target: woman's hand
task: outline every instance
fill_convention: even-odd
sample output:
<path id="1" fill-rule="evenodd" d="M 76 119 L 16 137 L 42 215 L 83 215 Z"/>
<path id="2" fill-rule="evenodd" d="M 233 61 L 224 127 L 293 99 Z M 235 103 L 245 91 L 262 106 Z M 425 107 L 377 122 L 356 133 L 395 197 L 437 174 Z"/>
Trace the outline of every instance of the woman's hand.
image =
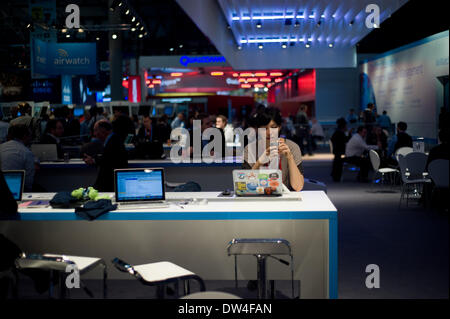
<path id="1" fill-rule="evenodd" d="M 280 139 L 278 148 L 278 152 L 279 154 L 288 158 L 292 156 L 291 150 L 289 148 L 286 144 L 284 139 Z"/>
<path id="2" fill-rule="evenodd" d="M 271 158 L 277 156 L 278 152 L 278 150 L 276 146 L 271 146 L 266 149 L 266 150 L 260 157 L 257 161 L 261 164 L 265 164 L 269 162 Z"/>

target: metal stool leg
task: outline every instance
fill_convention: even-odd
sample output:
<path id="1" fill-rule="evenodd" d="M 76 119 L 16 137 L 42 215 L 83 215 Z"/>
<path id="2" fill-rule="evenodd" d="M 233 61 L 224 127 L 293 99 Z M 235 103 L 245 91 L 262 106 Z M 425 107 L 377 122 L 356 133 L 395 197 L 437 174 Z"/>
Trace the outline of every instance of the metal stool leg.
<path id="1" fill-rule="evenodd" d="M 235 272 L 235 288 L 238 288 L 237 272 L 237 255 L 235 255 L 234 258 L 235 263 L 234 264 L 235 268 L 234 266 L 235 270 L 234 268 Z"/>
<path id="2" fill-rule="evenodd" d="M 266 299 L 267 295 L 267 289 L 266 285 L 267 283 L 266 279 L 267 271 L 266 265 L 267 266 L 266 260 L 266 256 L 262 255 L 257 255 L 257 268 L 258 288 L 258 299 Z"/>

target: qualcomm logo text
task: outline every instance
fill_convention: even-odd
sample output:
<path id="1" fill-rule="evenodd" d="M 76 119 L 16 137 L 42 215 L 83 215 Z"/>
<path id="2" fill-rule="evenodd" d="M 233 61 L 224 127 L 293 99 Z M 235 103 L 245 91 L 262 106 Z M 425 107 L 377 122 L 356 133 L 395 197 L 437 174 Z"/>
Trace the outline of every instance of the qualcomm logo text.
<path id="1" fill-rule="evenodd" d="M 179 63 L 186 67 L 190 64 L 195 63 L 225 63 L 226 61 L 224 57 L 222 56 L 211 56 L 195 57 L 181 56 Z"/>

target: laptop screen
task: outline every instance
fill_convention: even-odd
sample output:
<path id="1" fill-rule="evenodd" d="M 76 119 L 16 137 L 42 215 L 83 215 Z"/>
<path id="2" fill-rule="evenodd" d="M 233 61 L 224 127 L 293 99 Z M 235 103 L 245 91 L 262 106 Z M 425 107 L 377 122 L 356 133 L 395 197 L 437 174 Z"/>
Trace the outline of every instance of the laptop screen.
<path id="1" fill-rule="evenodd" d="M 139 170 L 115 170 L 116 202 L 133 201 L 142 201 L 165 200 L 163 169 L 141 169 Z"/>
<path id="2" fill-rule="evenodd" d="M 4 172 L 3 172 L 6 182 L 13 196 L 16 201 L 20 201 L 22 196 L 24 173 L 23 171 L 16 171 L 10 172 L 6 171 Z"/>

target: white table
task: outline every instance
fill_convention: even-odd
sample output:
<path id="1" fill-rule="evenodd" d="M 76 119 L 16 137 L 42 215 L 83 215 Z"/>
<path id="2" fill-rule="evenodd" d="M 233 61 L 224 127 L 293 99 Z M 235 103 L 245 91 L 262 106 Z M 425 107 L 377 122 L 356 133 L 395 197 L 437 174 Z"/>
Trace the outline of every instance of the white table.
<path id="1" fill-rule="evenodd" d="M 0 231 L 15 242 L 25 251 L 37 253 L 51 252 L 72 255 L 97 256 L 107 261 L 117 257 L 133 264 L 142 264 L 161 261 L 170 261 L 194 272 L 205 280 L 232 280 L 234 276 L 233 258 L 227 256 L 226 247 L 232 238 L 284 238 L 291 243 L 294 259 L 295 279 L 301 281 L 301 298 L 337 298 L 337 210 L 323 191 L 305 191 L 300 193 L 292 193 L 280 198 L 267 198 L 253 199 L 217 198 L 218 193 L 167 193 L 167 198 L 172 202 L 168 208 L 147 210 L 112 211 L 93 221 L 82 220 L 74 214 L 74 210 L 45 208 L 37 209 L 20 209 L 20 220 L 0 221 Z M 256 262 L 253 256 L 239 258 L 238 273 L 239 279 L 256 279 Z M 276 261 L 269 261 L 268 279 L 287 280 L 291 277 L 289 268 Z M 208 199 L 207 204 L 197 204 L 179 205 L 181 200 L 194 197 Z M 130 279 L 119 272 L 110 271 L 110 278 Z M 32 194 L 30 199 L 43 199 L 53 194 Z M 25 194 L 24 199 L 31 195 Z"/>

